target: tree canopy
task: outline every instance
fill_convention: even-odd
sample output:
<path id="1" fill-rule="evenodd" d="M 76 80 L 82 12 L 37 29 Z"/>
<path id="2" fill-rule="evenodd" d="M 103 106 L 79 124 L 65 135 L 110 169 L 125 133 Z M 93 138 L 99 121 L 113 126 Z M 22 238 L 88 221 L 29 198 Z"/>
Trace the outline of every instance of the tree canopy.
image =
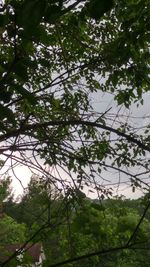
<path id="1" fill-rule="evenodd" d="M 106 196 L 111 198 L 113 190 L 113 183 L 117 184 L 118 189 L 123 176 L 123 183 L 128 177 L 128 182 L 134 191 L 136 187 L 149 191 L 149 173 L 149 162 L 150 142 L 149 133 L 150 127 L 149 122 L 136 126 L 134 118 L 130 119 L 130 109 L 134 103 L 139 107 L 144 104 L 144 94 L 148 95 L 150 79 L 149 72 L 150 64 L 149 60 L 150 20 L 150 0 L 111 0 L 107 1 L 101 0 L 21 0 L 6 0 L 1 2 L 0 11 L 0 97 L 0 140 L 1 146 L 0 150 L 1 156 L 0 162 L 1 172 L 7 174 L 12 170 L 15 176 L 15 169 L 19 164 L 27 166 L 32 172 L 39 173 L 44 182 L 43 186 L 46 190 L 48 184 L 67 200 L 74 199 L 80 203 L 83 197 L 85 188 L 96 191 L 100 200 Z M 117 112 L 111 107 L 106 105 L 104 111 L 100 105 L 97 111 L 92 101 L 93 94 L 99 102 L 103 94 L 110 95 L 115 104 Z M 143 220 L 149 207 L 149 194 L 146 194 L 147 205 L 139 223 Z M 45 203 L 52 196 L 48 193 Z M 41 195 L 46 193 L 40 188 Z M 111 177 L 115 173 L 115 182 Z M 26 201 L 31 203 L 27 197 Z"/>
<path id="2" fill-rule="evenodd" d="M 132 178 L 132 185 L 140 185 L 139 173 L 135 174 L 125 168 L 135 166 L 140 167 L 144 171 L 148 172 L 148 161 L 144 154 L 149 152 L 149 124 L 142 132 L 136 129 L 122 117 L 121 121 L 114 118 L 122 116 L 118 113 L 112 115 L 107 107 L 103 113 L 99 107 L 99 112 L 95 112 L 94 107 L 91 102 L 91 93 L 96 92 L 104 92 L 112 94 L 118 106 L 124 105 L 128 110 L 133 102 L 143 103 L 143 96 L 149 89 L 149 1 L 104 1 L 55 1 L 41 1 L 37 0 L 27 1 L 12 0 L 2 3 L 0 13 L 1 43 L 0 47 L 1 55 L 1 80 L 0 109 L 1 123 L 0 128 L 1 154 L 6 158 L 11 159 L 12 168 L 15 163 L 22 163 L 47 175 L 52 183 L 59 182 L 66 187 L 65 181 L 58 175 L 47 173 L 42 164 L 64 171 L 69 174 L 74 183 L 78 182 L 80 188 L 85 184 L 95 184 L 95 174 L 100 177 L 102 171 L 114 169 Z M 101 186 L 93 185 L 98 189 L 105 192 Z"/>
<path id="3" fill-rule="evenodd" d="M 86 266 L 91 267 L 107 266 L 111 267 L 115 266 L 119 267 L 149 266 L 150 252 L 149 233 L 150 231 L 149 210 L 143 219 L 141 224 L 139 225 L 146 203 L 141 199 L 135 200 L 117 199 L 107 199 L 102 201 L 89 199 L 84 195 L 80 195 L 80 202 L 74 197 L 66 198 L 60 195 L 56 195 L 52 197 L 46 198 L 49 191 L 43 190 L 41 199 L 41 188 L 43 181 L 39 184 L 39 180 L 31 179 L 29 190 L 25 193 L 20 202 L 14 203 L 11 199 L 3 204 L 7 215 L 0 223 L 1 231 L 3 234 L 3 242 L 10 243 L 14 243 L 18 242 L 18 236 L 20 243 L 22 237 L 35 243 L 40 241 L 43 245 L 46 258 L 43 266 L 49 267 L 53 266 L 82 267 Z M 12 262 L 13 258 L 8 262 L 8 267 Z M 10 233 L 7 229 L 10 228 Z M 135 228 L 137 230 L 135 235 Z"/>

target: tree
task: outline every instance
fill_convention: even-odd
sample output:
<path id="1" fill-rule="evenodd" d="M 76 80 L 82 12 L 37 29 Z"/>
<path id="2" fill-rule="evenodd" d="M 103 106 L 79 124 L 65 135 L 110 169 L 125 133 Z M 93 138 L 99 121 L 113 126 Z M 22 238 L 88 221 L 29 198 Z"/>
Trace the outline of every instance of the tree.
<path id="1" fill-rule="evenodd" d="M 1 204 L 6 200 L 12 196 L 11 187 L 10 188 L 11 183 L 11 179 L 10 177 L 6 177 L 3 179 L 1 179 L 0 184 L 0 202 Z"/>
<path id="2" fill-rule="evenodd" d="M 10 177 L 4 177 L 4 179 L 1 179 L 0 182 L 0 218 L 3 218 L 5 210 L 4 206 L 5 201 L 7 201 L 13 198 L 13 196 L 11 190 L 11 181 Z"/>
<path id="3" fill-rule="evenodd" d="M 0 221 L 0 245 L 2 246 L 8 244 L 8 245 L 12 244 L 16 244 L 25 242 L 26 238 L 26 228 L 25 224 L 18 224 L 14 219 L 10 217 L 5 215 Z"/>
<path id="4" fill-rule="evenodd" d="M 144 261 L 145 266 L 149 266 L 149 227 L 150 227 L 148 214 L 139 227 L 135 236 L 135 231 L 147 204 L 145 200 L 129 200 L 117 198 L 109 200 L 109 199 L 101 201 L 88 199 L 82 192 L 78 192 L 70 191 L 70 195 L 66 197 L 55 193 L 51 194 L 51 199 L 49 193 L 53 191 L 49 187 L 46 189 L 44 180 L 37 176 L 33 176 L 31 180 L 28 190 L 22 198 L 21 202 L 17 203 L 11 202 L 9 198 L 5 203 L 4 207 L 7 214 L 12 216 L 18 222 L 15 227 L 13 219 L 13 226 L 6 222 L 6 216 L 4 221 L 1 221 L 1 229 L 8 228 L 5 232 L 6 242 L 17 242 L 15 231 L 19 232 L 22 227 L 26 225 L 26 238 L 32 240 L 32 242 L 42 242 L 47 259 L 44 266 L 50 266 L 56 263 L 61 262 L 68 257 L 79 257 L 93 251 L 99 251 L 107 249 L 110 247 L 119 247 L 128 242 L 132 238 L 132 243 L 138 246 L 131 250 L 127 247 L 125 251 L 118 251 L 111 253 L 111 249 L 108 257 L 103 255 L 96 255 L 93 257 L 78 260 L 75 266 L 99 266 L 114 266 L 114 261 L 117 267 L 124 266 L 133 266 L 141 265 Z M 67 266 L 74 266 L 72 263 Z M 19 234 L 20 239 L 22 234 Z"/>
<path id="5" fill-rule="evenodd" d="M 149 190 L 149 184 L 142 179 L 149 175 L 149 124 L 143 129 L 136 129 L 133 124 L 124 117 L 117 121 L 120 114 L 111 114 L 110 109 L 96 113 L 89 98 L 93 92 L 100 92 L 111 93 L 118 107 L 130 108 L 132 103 L 143 104 L 143 94 L 149 91 L 149 38 L 150 4 L 148 0 L 107 1 L 87 0 L 72 1 L 6 0 L 0 9 L 1 53 L 1 77 L 0 84 L 1 88 L 0 101 L 0 138 L 2 159 L 1 164 L 2 168 L 9 159 L 12 170 L 18 164 L 23 164 L 34 170 L 38 171 L 52 184 L 57 188 L 62 189 L 64 194 L 68 196 L 83 189 L 85 185 L 97 190 L 99 197 L 111 196 L 112 192 L 111 187 L 102 186 L 103 177 L 108 170 L 118 171 L 118 184 L 120 180 L 120 173 L 129 178 L 134 191 L 135 187 L 143 187 Z M 43 167 L 44 163 L 48 168 Z"/>
<path id="6" fill-rule="evenodd" d="M 20 243 L 20 244 L 25 242 L 27 234 L 27 229 L 25 224 L 24 223 L 20 224 L 15 221 L 12 217 L 8 216 L 5 212 L 5 206 L 7 202 L 11 202 L 13 198 L 10 185 L 11 185 L 11 181 L 10 177 L 6 177 L 3 179 L 1 179 L 0 188 L 0 263 L 1 263 L 5 260 L 5 256 L 7 257 L 10 253 L 9 254 L 7 250 L 7 246 L 8 246 Z"/>
<path id="7" fill-rule="evenodd" d="M 61 169 L 66 172 L 77 173 L 72 177 L 73 183 L 77 181 L 80 188 L 86 183 L 94 184 L 95 171 L 100 174 L 104 170 L 115 169 L 132 178 L 132 185 L 141 186 L 140 176 L 125 170 L 124 166 L 130 167 L 139 165 L 143 170 L 148 171 L 148 161 L 144 156 L 149 150 L 149 126 L 147 126 L 146 131 L 141 134 L 135 133 L 133 127 L 124 122 L 119 123 L 115 120 L 113 128 L 109 119 L 109 109 L 99 115 L 95 113 L 90 103 L 89 92 L 98 91 L 113 93 L 118 104 L 129 108 L 132 102 L 142 101 L 143 94 L 149 90 L 149 76 L 148 49 L 149 1 L 125 1 L 121 3 L 116 1 L 113 6 L 111 0 L 107 7 L 103 0 L 101 6 L 101 16 L 96 15 L 98 1 L 78 1 L 73 4 L 64 1 L 62 5 L 58 2 L 32 0 L 28 1 L 11 0 L 5 2 L 1 8 L 0 20 L 1 26 L 1 91 L 1 102 L 0 106 L 1 116 L 1 135 L 0 139 L 2 143 L 1 154 L 10 158 L 12 166 L 16 162 L 21 163 L 38 170 L 45 175 L 49 175 L 40 163 L 39 158 L 43 159 L 43 163 L 56 168 L 59 173 Z M 51 183 L 59 182 L 65 187 L 64 179 L 51 173 L 50 177 Z M 96 189 L 107 192 L 97 185 Z M 29 161 L 27 155 L 31 156 Z"/>
<path id="8" fill-rule="evenodd" d="M 67 258 L 79 257 L 95 251 L 105 250 L 114 247 L 120 247 L 127 243 L 133 235 L 132 242 L 135 246 L 133 250 L 127 247 L 126 250 L 119 250 L 115 253 L 110 251 L 108 255 L 98 255 L 80 260 L 74 263 L 69 263 L 65 266 L 77 266 L 81 267 L 86 265 L 90 267 L 107 266 L 111 267 L 114 266 L 114 261 L 117 267 L 124 266 L 129 266 L 133 267 L 142 265 L 149 266 L 150 253 L 149 252 L 149 237 L 150 223 L 148 217 L 144 219 L 135 236 L 133 234 L 144 210 L 144 206 L 140 202 L 144 200 L 126 200 L 117 199 L 105 200 L 101 201 L 88 199 L 80 192 L 80 202 L 78 202 L 77 194 L 70 194 L 69 198 L 62 197 L 57 197 L 49 199 L 49 206 L 47 196 L 46 189 L 42 186 L 44 183 L 43 179 L 39 184 L 39 177 L 33 177 L 29 186 L 29 190 L 19 203 L 16 204 L 16 213 L 12 211 L 9 201 L 6 206 L 8 214 L 14 214 L 14 218 L 26 224 L 27 227 L 28 239 L 37 231 L 43 227 L 39 234 L 34 237 L 33 242 L 42 242 L 46 256 L 45 266 L 50 266 L 56 263 L 61 262 Z M 49 223 L 45 229 L 43 226 L 48 221 Z M 45 193 L 46 194 L 42 194 L 42 187 Z M 63 213 L 59 212 L 64 209 Z"/>

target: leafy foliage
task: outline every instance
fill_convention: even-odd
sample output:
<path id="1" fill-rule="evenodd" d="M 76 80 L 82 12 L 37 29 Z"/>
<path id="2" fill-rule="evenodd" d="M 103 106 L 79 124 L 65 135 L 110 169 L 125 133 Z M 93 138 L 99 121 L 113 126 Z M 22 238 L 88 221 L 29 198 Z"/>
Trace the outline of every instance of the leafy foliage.
<path id="1" fill-rule="evenodd" d="M 7 216 L 6 216 L 0 220 L 0 237 L 1 235 L 0 242 L 1 246 L 8 244 L 14 244 L 21 243 L 25 242 L 26 236 L 26 228 L 25 224 L 19 224 L 14 221 L 11 217 Z"/>
<path id="2" fill-rule="evenodd" d="M 110 166 L 120 170 L 121 166 L 139 166 L 145 151 L 149 151 L 149 142 L 144 132 L 142 137 L 132 131 L 132 126 L 115 122 L 114 129 L 111 125 L 108 111 L 96 115 L 90 100 L 91 93 L 98 91 L 113 93 L 116 103 L 129 108 L 132 102 L 142 101 L 143 94 L 149 90 L 149 7 L 149 1 L 111 1 L 77 1 L 73 3 L 64 1 L 41 1 L 37 0 L 27 1 L 12 0 L 3 4 L 0 11 L 1 35 L 1 77 L 0 116 L 1 120 L 0 129 L 1 133 L 0 140 L 5 143 L 2 152 L 6 158 L 10 150 L 12 161 L 24 163 L 23 156 L 28 161 L 24 153 L 30 154 L 33 159 L 31 163 L 32 168 L 38 160 L 36 168 L 45 174 L 38 158 L 43 158 L 44 164 L 67 171 L 76 173 L 81 188 L 84 184 L 93 183 L 93 176 L 92 171 L 100 174 L 108 166 L 107 162 L 111 161 Z M 147 159 L 141 166 L 147 170 Z M 117 141 L 113 143 L 114 135 L 118 137 Z M 59 180 L 56 176 L 53 180 Z M 17 157 L 15 151 L 19 152 Z"/>
<path id="3" fill-rule="evenodd" d="M 63 248 L 63 252 L 58 248 L 61 257 L 72 255 L 73 249 L 68 245 L 67 232 L 69 228 L 73 230 L 73 235 L 69 234 L 74 244 L 79 244 L 73 254 L 79 256 L 81 251 L 87 253 L 89 249 L 102 248 L 102 241 L 107 248 L 110 243 L 116 245 L 123 240 L 127 242 L 135 228 L 140 216 L 135 210 L 134 217 L 129 209 L 127 213 L 116 215 L 110 208 L 106 209 L 104 218 L 103 211 L 89 203 L 84 204 L 84 196 L 81 190 L 87 187 L 96 190 L 100 199 L 112 196 L 112 186 L 104 186 L 102 181 L 107 181 L 103 175 L 110 170 L 118 172 L 118 180 L 120 183 L 120 173 L 127 177 L 134 191 L 136 187 L 149 191 L 149 184 L 142 179 L 149 178 L 149 158 L 148 153 L 150 152 L 149 123 L 144 128 L 136 128 L 134 123 L 130 122 L 126 114 L 120 117 L 120 113 L 112 114 L 108 108 L 96 112 L 91 100 L 93 94 L 111 94 L 118 108 L 124 107 L 126 113 L 133 103 L 144 104 L 143 99 L 145 93 L 149 92 L 149 52 L 150 4 L 149 0 L 117 0 L 113 1 L 83 0 L 72 1 L 42 0 L 7 0 L 0 6 L 0 50 L 1 56 L 0 63 L 0 116 L 1 168 L 6 167 L 9 160 L 13 173 L 17 164 L 22 164 L 41 174 L 45 183 L 35 186 L 34 182 L 30 184 L 28 194 L 24 196 L 21 203 L 13 205 L 23 211 L 25 205 L 29 210 L 35 205 L 34 215 L 25 212 L 23 219 L 30 229 L 28 236 L 40 230 L 40 239 L 48 243 L 54 240 Z M 116 259 L 116 266 L 127 266 L 125 255 L 129 255 L 128 264 L 135 266 L 136 261 L 129 252 L 123 251 Z M 92 263 L 94 267 L 100 261 L 104 266 L 111 266 L 114 259 L 113 254 L 110 259 L 102 260 L 100 256 L 95 257 Z M 47 190 L 53 186 L 59 193 L 55 202 Z M 56 237 L 56 229 L 50 241 L 49 236 L 54 226 L 61 225 L 58 229 L 59 237 Z M 50 222 L 50 214 L 43 212 L 51 209 L 47 207 L 53 207 L 52 217 Z M 16 218 L 21 221 L 21 216 L 16 213 Z M 90 260 L 86 260 L 86 266 L 91 264 Z M 82 218 L 82 226 L 78 220 Z M 61 224 L 67 222 L 67 227 Z M 102 233 L 100 238 L 97 233 Z M 36 235 L 34 240 L 39 240 Z M 42 225 L 42 219 L 46 225 Z M 73 212 L 77 208 L 77 213 Z"/>
<path id="4" fill-rule="evenodd" d="M 40 239 L 43 244 L 46 257 L 45 266 L 49 266 L 62 261 L 67 258 L 79 257 L 81 255 L 85 255 L 92 252 L 104 250 L 115 247 L 120 247 L 127 242 L 132 235 L 139 221 L 144 209 L 144 201 L 142 205 L 141 200 L 121 200 L 117 199 L 103 200 L 101 203 L 97 200 L 87 199 L 83 194 L 79 204 L 78 198 L 71 197 L 67 199 L 64 197 L 60 196 L 56 198 L 52 197 L 47 200 L 47 209 L 45 209 L 45 201 L 47 193 L 40 199 L 39 196 L 38 189 L 41 189 L 42 183 L 39 185 L 39 180 L 34 178 L 31 182 L 29 187 L 30 189 L 22 199 L 20 203 L 13 203 L 8 202 L 6 206 L 8 214 L 13 214 L 13 206 L 15 204 L 16 206 L 17 214 L 14 214 L 15 219 L 24 222 L 27 226 L 28 231 L 30 236 L 38 230 L 48 220 L 49 223 L 47 228 L 43 228 L 41 233 L 38 234 L 34 239 L 35 242 Z M 66 264 L 66 266 L 98 266 L 114 266 L 114 262 L 117 267 L 124 266 L 141 266 L 144 261 L 145 266 L 149 266 L 150 253 L 149 252 L 149 236 L 150 224 L 148 214 L 142 223 L 132 242 L 136 244 L 134 249 L 119 250 L 115 252 L 104 255 L 98 255 L 80 260 L 74 263 Z M 60 214 L 60 207 L 65 207 L 64 212 Z M 24 211 L 28 210 L 29 214 L 25 211 L 23 215 L 20 208 L 23 207 Z M 39 211 L 42 213 L 40 217 Z M 48 213 L 50 217 L 46 217 Z M 59 211 L 59 217 L 57 214 Z"/>

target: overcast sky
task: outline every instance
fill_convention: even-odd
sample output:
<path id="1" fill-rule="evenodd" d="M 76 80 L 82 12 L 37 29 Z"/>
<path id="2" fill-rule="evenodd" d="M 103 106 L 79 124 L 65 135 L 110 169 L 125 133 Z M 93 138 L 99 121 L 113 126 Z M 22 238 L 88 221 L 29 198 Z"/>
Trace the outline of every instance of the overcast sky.
<path id="1" fill-rule="evenodd" d="M 13 176 L 13 180 L 12 184 L 13 190 L 16 196 L 21 195 L 23 191 L 22 184 L 24 188 L 26 188 L 32 174 L 30 170 L 26 167 L 25 166 L 15 167 L 14 171 L 17 178 L 14 177 L 14 174 L 11 170 L 9 173 L 12 178 Z M 95 93 L 91 95 L 92 102 L 95 110 L 97 112 L 104 112 L 111 107 L 111 113 L 115 113 L 119 110 L 111 95 L 109 94 L 102 94 L 100 91 L 99 93 Z M 144 118 L 145 117 L 149 115 L 150 115 L 150 93 L 146 93 L 144 96 L 144 105 L 137 108 L 136 104 L 132 105 L 130 109 L 130 113 L 133 117 L 134 116 L 139 118 L 135 120 L 137 124 L 141 125 L 142 126 L 148 123 L 149 123 L 149 118 Z M 133 194 L 132 189 L 129 182 L 126 184 L 122 183 L 127 180 L 127 177 L 121 177 L 121 183 L 118 189 L 117 185 L 113 185 L 114 193 L 118 194 L 117 193 L 124 195 L 128 198 L 137 198 L 141 196 L 142 192 L 138 189 L 137 188 Z M 105 175 L 106 180 L 107 178 L 111 179 L 111 183 L 116 181 L 112 173 L 111 177 L 109 172 L 105 173 Z M 85 191 L 87 195 L 88 196 L 94 198 L 95 198 L 96 195 L 88 192 L 87 188 Z M 122 108 L 121 112 L 125 112 L 129 113 L 129 111 Z M 3 172 L 4 172 L 10 162 L 8 160 L 7 165 L 4 169 L 3 167 Z M 141 120 L 140 117 L 143 117 Z M 114 176 L 115 177 L 115 173 Z"/>

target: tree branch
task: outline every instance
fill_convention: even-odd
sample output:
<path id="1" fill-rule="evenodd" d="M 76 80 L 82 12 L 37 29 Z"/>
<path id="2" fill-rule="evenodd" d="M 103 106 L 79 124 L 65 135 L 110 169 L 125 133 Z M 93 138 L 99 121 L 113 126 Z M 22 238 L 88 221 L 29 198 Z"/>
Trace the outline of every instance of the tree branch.
<path id="1" fill-rule="evenodd" d="M 45 127 L 54 126 L 68 126 L 66 125 L 75 126 L 85 126 L 94 127 L 99 129 L 106 130 L 113 133 L 117 134 L 119 136 L 123 137 L 128 141 L 135 144 L 140 148 L 146 151 L 150 152 L 150 147 L 134 137 L 119 130 L 106 125 L 95 122 L 79 120 L 61 120 L 59 121 L 52 121 L 41 123 L 28 124 L 24 125 L 21 129 L 18 129 L 12 130 L 6 133 L 7 134 L 0 135 L 0 141 L 3 141 L 16 136 L 19 134 L 29 135 L 30 137 L 30 133 L 27 132 L 38 129 L 39 129 L 42 127 L 47 128 Z"/>
<path id="2" fill-rule="evenodd" d="M 150 208 L 150 201 L 149 201 L 140 219 L 132 234 L 129 239 L 127 243 L 127 246 L 130 244 L 136 235 L 139 229 L 139 228 L 143 221 L 149 208 Z"/>
<path id="3" fill-rule="evenodd" d="M 135 245 L 140 244 L 142 243 L 140 241 L 139 243 L 131 244 L 126 245 L 113 248 L 111 248 L 104 250 L 97 251 L 92 253 L 88 253 L 80 256 L 68 259 L 64 261 L 62 261 L 58 263 L 47 266 L 50 267 L 55 267 L 64 265 L 69 263 L 76 262 L 80 260 L 86 259 L 92 257 L 100 255 L 102 255 L 115 252 L 120 251 L 126 249 L 139 249 L 141 248 L 136 248 Z"/>

